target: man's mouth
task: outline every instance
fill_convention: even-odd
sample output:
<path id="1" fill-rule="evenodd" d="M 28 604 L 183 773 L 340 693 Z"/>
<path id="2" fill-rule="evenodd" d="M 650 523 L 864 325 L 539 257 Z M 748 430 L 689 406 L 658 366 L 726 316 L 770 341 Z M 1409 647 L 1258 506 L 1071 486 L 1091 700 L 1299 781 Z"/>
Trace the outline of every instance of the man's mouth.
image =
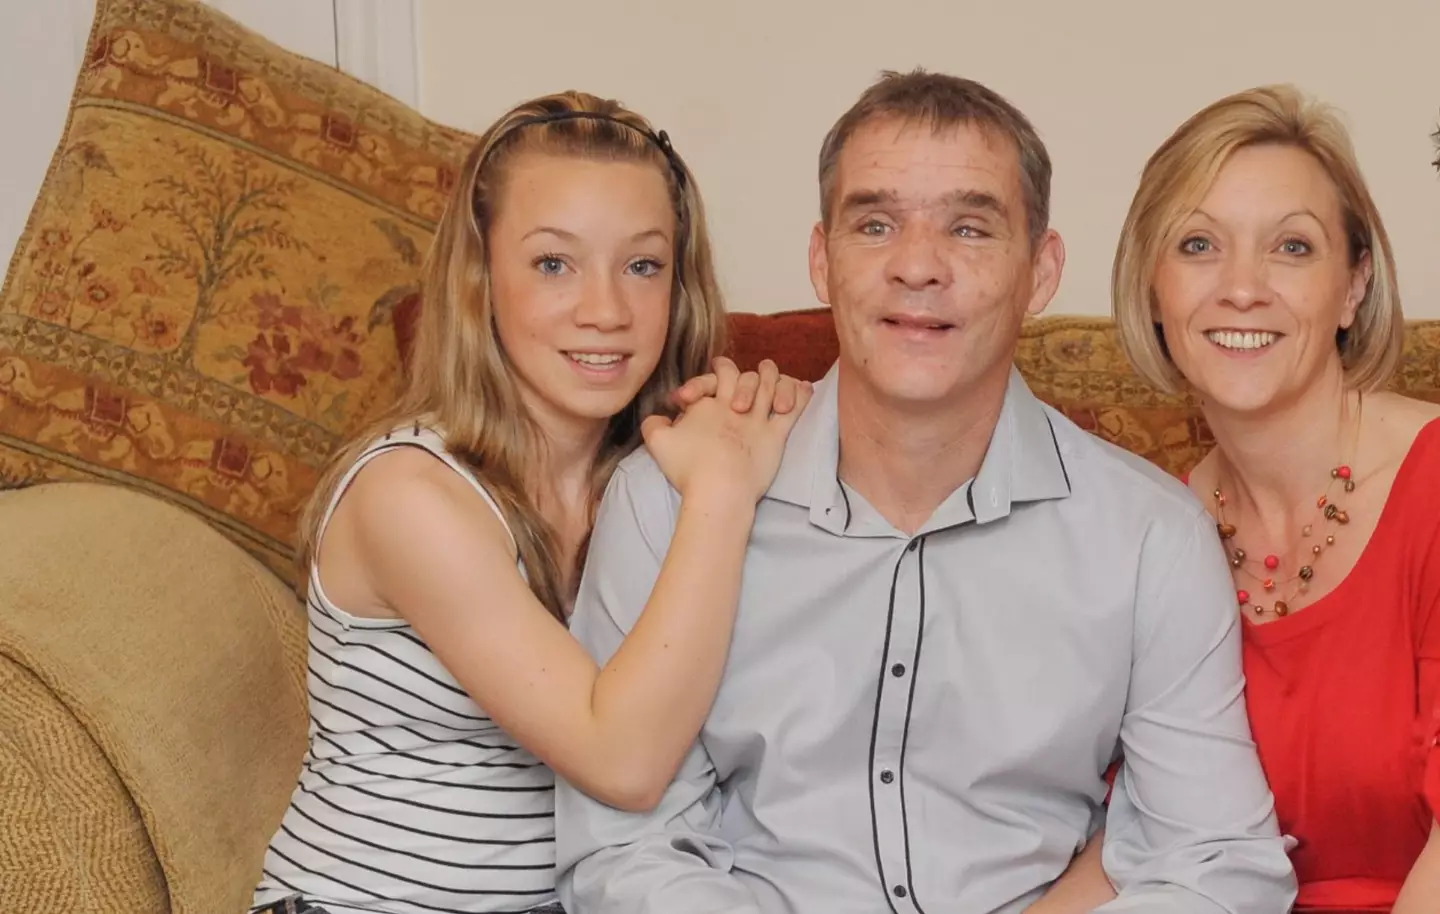
<path id="1" fill-rule="evenodd" d="M 907 330 L 936 332 L 949 330 L 955 328 L 953 323 L 934 318 L 921 316 L 895 315 L 882 318 L 882 321 L 888 325 Z"/>

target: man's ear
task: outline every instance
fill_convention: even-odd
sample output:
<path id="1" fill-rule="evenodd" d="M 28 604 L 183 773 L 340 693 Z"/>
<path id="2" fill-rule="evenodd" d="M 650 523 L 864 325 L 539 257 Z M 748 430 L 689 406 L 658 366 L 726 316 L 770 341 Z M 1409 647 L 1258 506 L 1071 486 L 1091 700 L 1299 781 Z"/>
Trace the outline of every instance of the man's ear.
<path id="1" fill-rule="evenodd" d="M 1033 262 L 1034 287 L 1026 310 L 1029 315 L 1038 315 L 1047 307 L 1058 289 L 1061 279 L 1066 257 L 1065 247 L 1061 236 L 1054 229 L 1049 229 L 1036 245 Z"/>
<path id="2" fill-rule="evenodd" d="M 830 305 L 829 296 L 829 270 L 827 244 L 827 237 L 823 221 L 815 223 L 811 233 L 809 248 L 809 270 L 812 286 L 819 301 L 826 305 Z"/>

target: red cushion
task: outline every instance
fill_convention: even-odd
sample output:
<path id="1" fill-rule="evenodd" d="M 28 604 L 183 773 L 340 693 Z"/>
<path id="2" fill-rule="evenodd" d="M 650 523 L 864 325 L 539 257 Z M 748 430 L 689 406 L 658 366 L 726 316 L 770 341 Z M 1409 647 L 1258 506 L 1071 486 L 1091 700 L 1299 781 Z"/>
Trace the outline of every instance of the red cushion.
<path id="1" fill-rule="evenodd" d="M 819 381 L 838 357 L 838 342 L 830 308 L 815 308 L 770 314 L 730 313 L 730 339 L 726 354 L 735 361 L 741 370 L 752 370 L 765 358 L 772 359 L 783 373 L 801 380 Z"/>
<path id="2" fill-rule="evenodd" d="M 838 345 L 833 322 L 829 308 L 813 308 L 772 314 L 730 313 L 730 339 L 726 353 L 743 370 L 754 369 L 764 357 L 775 361 L 781 372 L 801 380 L 819 381 L 837 357 Z M 394 329 L 402 366 L 408 366 L 420 304 L 420 296 L 410 296 L 397 305 L 394 312 Z"/>

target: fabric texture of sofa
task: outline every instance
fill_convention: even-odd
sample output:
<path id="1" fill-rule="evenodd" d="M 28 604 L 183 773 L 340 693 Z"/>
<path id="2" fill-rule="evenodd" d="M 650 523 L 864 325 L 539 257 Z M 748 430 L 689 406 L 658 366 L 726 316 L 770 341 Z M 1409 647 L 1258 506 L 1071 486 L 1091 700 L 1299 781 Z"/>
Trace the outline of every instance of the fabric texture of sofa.
<path id="1" fill-rule="evenodd" d="M 294 519 L 328 453 L 392 396 L 408 355 L 420 261 L 470 135 L 441 126 L 322 64 L 289 53 L 192 0 L 101 0 L 64 135 L 0 292 L 0 598 L 0 895 L 14 911 L 239 914 L 249 900 L 267 841 L 288 799 L 304 746 L 305 630 L 290 568 Z M 1156 393 L 1128 369 L 1107 319 L 1055 317 L 1027 324 L 1017 362 L 1037 392 L 1083 427 L 1180 474 L 1211 444 L 1192 402 Z M 746 368 L 768 355 L 794 376 L 818 379 L 835 358 L 835 333 L 828 311 L 804 308 L 779 314 L 733 313 L 731 353 Z M 1440 402 L 1440 320 L 1411 324 L 1397 389 Z"/>

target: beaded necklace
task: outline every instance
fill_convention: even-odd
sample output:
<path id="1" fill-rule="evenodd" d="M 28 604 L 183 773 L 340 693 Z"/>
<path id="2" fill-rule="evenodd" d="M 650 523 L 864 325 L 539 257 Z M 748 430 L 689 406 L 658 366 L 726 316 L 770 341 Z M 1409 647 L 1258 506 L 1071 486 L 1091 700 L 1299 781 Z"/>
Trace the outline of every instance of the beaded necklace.
<path id="1" fill-rule="evenodd" d="M 1276 579 L 1283 563 L 1280 555 L 1272 552 L 1259 559 L 1250 557 L 1236 542 L 1237 527 L 1225 519 L 1226 497 L 1219 482 L 1213 492 L 1218 534 L 1223 541 L 1233 569 L 1251 579 L 1273 602 L 1268 608 L 1244 587 L 1237 587 L 1237 603 L 1259 618 L 1269 611 L 1279 618 L 1290 614 L 1290 603 L 1307 590 L 1314 573 L 1314 564 L 1335 544 L 1335 532 L 1349 523 L 1348 513 L 1331 498 L 1338 484 L 1346 494 L 1353 492 L 1356 485 L 1350 464 L 1342 463 L 1330 469 L 1328 486 L 1316 501 L 1317 519 L 1301 527 L 1300 537 L 1301 545 L 1310 540 L 1308 555 L 1301 549 L 1301 563 L 1288 577 Z M 1355 435 L 1358 439 L 1363 400 L 1363 394 L 1358 401 Z M 1325 532 L 1318 538 L 1315 533 L 1317 523 Z M 1277 592 L 1285 595 L 1275 599 Z M 1352 440 L 1352 455 L 1356 445 Z"/>

